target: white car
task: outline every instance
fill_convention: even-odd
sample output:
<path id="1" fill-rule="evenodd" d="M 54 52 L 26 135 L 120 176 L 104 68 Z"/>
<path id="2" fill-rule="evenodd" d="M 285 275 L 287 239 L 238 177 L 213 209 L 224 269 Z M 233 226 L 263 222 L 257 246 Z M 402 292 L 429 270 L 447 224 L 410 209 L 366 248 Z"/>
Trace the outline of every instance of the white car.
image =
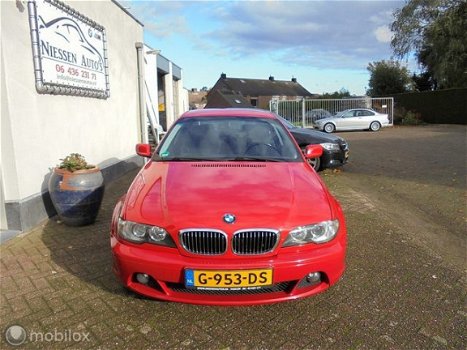
<path id="1" fill-rule="evenodd" d="M 331 117 L 318 120 L 313 123 L 314 128 L 330 133 L 343 130 L 366 130 L 377 131 L 382 127 L 388 126 L 389 124 L 388 114 L 382 114 L 370 109 L 347 109 L 349 110 L 342 111 Z"/>

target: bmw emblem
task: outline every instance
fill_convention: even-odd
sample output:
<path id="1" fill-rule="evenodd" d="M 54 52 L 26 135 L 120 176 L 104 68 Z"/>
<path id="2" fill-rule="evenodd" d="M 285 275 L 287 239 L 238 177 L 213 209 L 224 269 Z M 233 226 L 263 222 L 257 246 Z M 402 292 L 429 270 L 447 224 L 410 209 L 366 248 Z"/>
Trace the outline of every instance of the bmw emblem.
<path id="1" fill-rule="evenodd" d="M 224 221 L 229 224 L 233 224 L 234 223 L 236 219 L 235 215 L 228 213 L 229 214 L 225 214 L 223 218 Z"/>

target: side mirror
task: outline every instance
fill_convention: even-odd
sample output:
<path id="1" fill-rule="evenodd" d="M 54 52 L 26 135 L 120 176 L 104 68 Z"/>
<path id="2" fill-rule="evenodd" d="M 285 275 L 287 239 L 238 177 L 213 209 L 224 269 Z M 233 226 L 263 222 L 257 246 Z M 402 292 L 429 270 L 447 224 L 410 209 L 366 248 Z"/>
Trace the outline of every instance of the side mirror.
<path id="1" fill-rule="evenodd" d="M 306 146 L 305 153 L 305 158 L 308 159 L 319 158 L 323 153 L 323 148 L 322 146 L 318 144 L 313 144 L 315 145 L 310 145 Z"/>
<path id="2" fill-rule="evenodd" d="M 136 152 L 139 156 L 146 157 L 150 158 L 152 154 L 151 151 L 151 146 L 148 144 L 146 144 L 140 143 L 136 145 Z"/>

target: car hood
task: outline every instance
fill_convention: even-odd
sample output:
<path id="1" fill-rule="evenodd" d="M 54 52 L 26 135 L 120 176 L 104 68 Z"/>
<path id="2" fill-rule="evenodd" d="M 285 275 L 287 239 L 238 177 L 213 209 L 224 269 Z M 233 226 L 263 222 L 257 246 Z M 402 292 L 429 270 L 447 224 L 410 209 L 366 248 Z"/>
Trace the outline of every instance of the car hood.
<path id="1" fill-rule="evenodd" d="M 334 135 L 325 133 L 321 131 L 311 129 L 301 128 L 296 127 L 290 130 L 294 137 L 300 139 L 312 141 L 311 143 L 323 143 L 327 142 L 336 143 L 342 142 L 344 140 L 342 138 Z"/>
<path id="2" fill-rule="evenodd" d="M 226 232 L 246 228 L 266 228 L 283 229 L 326 220 L 331 217 L 328 193 L 317 174 L 305 162 L 285 163 L 261 162 L 149 162 L 138 175 L 130 188 L 125 200 L 124 219 L 164 227 L 170 232 L 175 233 L 184 228 L 206 228 L 219 229 Z M 236 216 L 235 224 L 226 224 L 222 219 L 227 212 Z"/>

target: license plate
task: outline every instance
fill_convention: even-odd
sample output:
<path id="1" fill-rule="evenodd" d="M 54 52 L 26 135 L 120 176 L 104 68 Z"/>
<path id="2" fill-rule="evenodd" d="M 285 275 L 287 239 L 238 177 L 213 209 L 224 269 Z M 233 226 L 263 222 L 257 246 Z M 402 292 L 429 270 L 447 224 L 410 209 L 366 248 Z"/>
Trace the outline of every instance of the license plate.
<path id="1" fill-rule="evenodd" d="M 191 288 L 227 289 L 232 288 L 252 288 L 272 285 L 272 269 L 237 270 L 199 270 L 185 269 L 185 283 L 186 287 Z"/>

